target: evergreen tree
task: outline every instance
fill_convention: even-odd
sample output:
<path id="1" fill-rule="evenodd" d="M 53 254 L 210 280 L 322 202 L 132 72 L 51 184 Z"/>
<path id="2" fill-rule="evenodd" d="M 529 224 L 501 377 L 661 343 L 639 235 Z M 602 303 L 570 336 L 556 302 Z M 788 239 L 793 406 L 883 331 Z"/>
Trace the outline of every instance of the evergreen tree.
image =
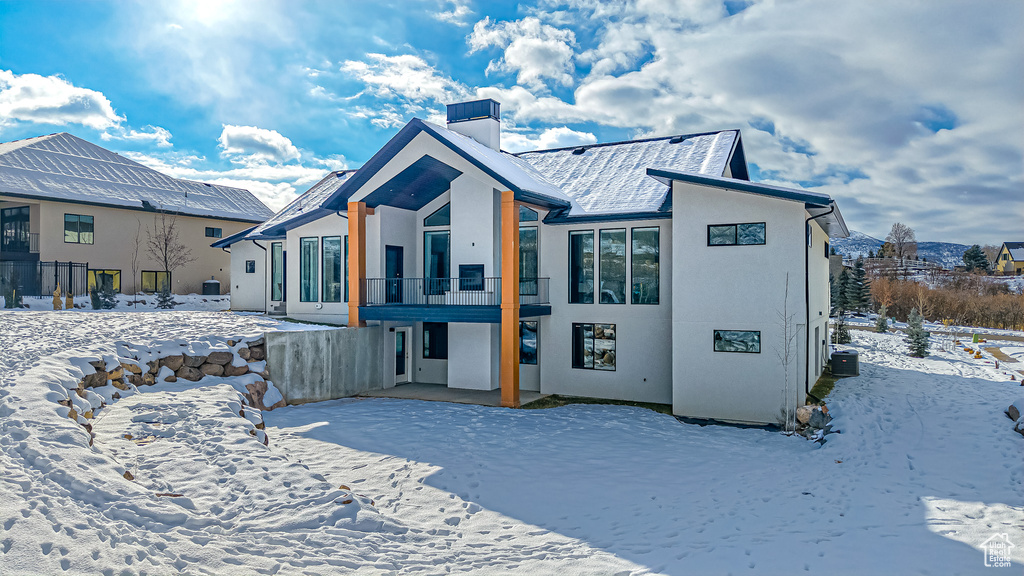
<path id="1" fill-rule="evenodd" d="M 870 281 L 868 280 L 862 257 L 858 257 L 852 271 L 849 275 L 847 289 L 846 304 L 848 309 L 860 311 L 866 308 L 870 300 Z"/>
<path id="2" fill-rule="evenodd" d="M 830 246 L 830 253 L 829 251 L 830 256 L 833 255 L 837 255 L 837 252 L 835 246 Z"/>
<path id="3" fill-rule="evenodd" d="M 833 333 L 833 342 L 837 344 L 849 344 L 852 340 L 850 333 L 845 323 L 845 317 L 841 315 L 836 324 Z"/>
<path id="4" fill-rule="evenodd" d="M 868 256 L 869 259 L 871 259 L 875 258 L 875 254 L 873 249 L 869 249 Z"/>
<path id="5" fill-rule="evenodd" d="M 100 294 L 99 290 L 95 288 L 89 291 L 91 306 L 93 310 L 97 310 L 102 309 L 103 301 Z"/>
<path id="6" fill-rule="evenodd" d="M 156 307 L 162 309 L 172 309 L 176 304 L 176 302 L 168 287 L 165 287 L 157 293 L 157 298 Z"/>
<path id="7" fill-rule="evenodd" d="M 112 286 L 106 285 L 99 290 L 100 305 L 104 309 L 113 309 L 116 305 L 116 296 Z"/>
<path id="8" fill-rule="evenodd" d="M 967 271 L 974 271 L 988 273 L 990 270 L 990 264 L 988 259 L 979 245 L 975 244 L 968 249 L 963 255 L 963 262 L 965 263 Z"/>
<path id="9" fill-rule="evenodd" d="M 888 331 L 889 326 L 887 320 L 887 307 L 884 305 L 882 305 L 879 310 L 879 315 L 876 322 L 875 328 L 876 332 L 880 333 L 884 333 Z"/>
<path id="10" fill-rule="evenodd" d="M 838 278 L 832 277 L 831 293 L 832 307 L 832 315 L 842 315 L 849 309 L 848 302 L 850 276 L 845 267 Z"/>
<path id="11" fill-rule="evenodd" d="M 908 326 L 906 331 L 908 340 L 910 355 L 916 357 L 922 358 L 926 356 L 928 351 L 930 334 L 923 327 L 923 319 L 914 307 L 908 319 Z"/>

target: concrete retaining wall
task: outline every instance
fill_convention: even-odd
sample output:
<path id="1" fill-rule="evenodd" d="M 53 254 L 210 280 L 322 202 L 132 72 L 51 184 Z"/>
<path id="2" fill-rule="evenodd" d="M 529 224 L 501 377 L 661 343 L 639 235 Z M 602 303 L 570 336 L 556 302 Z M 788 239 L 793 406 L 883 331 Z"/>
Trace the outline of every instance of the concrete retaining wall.
<path id="1" fill-rule="evenodd" d="M 265 334 L 267 362 L 273 380 L 288 404 L 297 404 L 335 399 L 355 395 L 365 391 L 384 388 L 383 360 L 385 333 L 381 326 L 373 326 L 356 329 L 318 330 L 295 332 L 269 332 Z"/>

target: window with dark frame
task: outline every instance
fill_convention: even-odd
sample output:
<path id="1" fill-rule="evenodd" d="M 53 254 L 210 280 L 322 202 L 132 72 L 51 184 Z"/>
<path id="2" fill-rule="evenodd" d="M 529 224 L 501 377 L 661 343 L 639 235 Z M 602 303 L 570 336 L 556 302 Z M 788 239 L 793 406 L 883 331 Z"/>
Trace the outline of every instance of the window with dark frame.
<path id="1" fill-rule="evenodd" d="M 170 272 L 164 271 L 144 271 L 141 272 L 141 283 L 142 291 L 146 293 L 152 293 L 161 292 L 165 290 L 170 291 L 171 280 L 171 276 Z"/>
<path id="2" fill-rule="evenodd" d="M 94 217 L 89 215 L 64 214 L 64 243 L 90 244 L 94 244 Z"/>
<path id="3" fill-rule="evenodd" d="M 520 321 L 520 364 L 529 365 L 537 365 L 538 361 L 538 321 Z"/>
<path id="4" fill-rule="evenodd" d="M 250 274 L 255 273 L 256 264 L 256 260 L 245 260 L 245 273 Z"/>
<path id="5" fill-rule="evenodd" d="M 342 236 L 326 236 L 322 238 L 323 243 L 322 266 L 322 302 L 341 302 L 342 298 Z"/>
<path id="6" fill-rule="evenodd" d="M 720 330 L 713 330 L 714 352 L 761 353 L 761 331 Z"/>
<path id="7" fill-rule="evenodd" d="M 205 237 L 222 238 L 222 228 L 216 227 L 205 227 Z"/>
<path id="8" fill-rule="evenodd" d="M 423 322 L 423 358 L 428 359 L 448 359 L 448 324 L 435 322 Z"/>
<path id="9" fill-rule="evenodd" d="M 87 278 L 88 288 L 90 292 L 98 289 L 108 289 L 116 293 L 121 293 L 121 270 L 99 269 L 89 269 Z"/>
<path id="10" fill-rule="evenodd" d="M 751 223 L 708 225 L 707 230 L 707 246 L 715 246 L 756 245 L 766 245 L 766 225 L 763 221 L 759 223 Z"/>
<path id="11" fill-rule="evenodd" d="M 349 257 L 349 246 L 348 237 L 347 234 L 344 238 L 344 250 L 343 265 L 342 265 L 344 277 L 343 287 L 344 299 L 345 303 L 349 301 L 349 267 L 348 263 Z"/>
<path id="12" fill-rule="evenodd" d="M 824 255 L 827 260 L 830 256 L 830 246 L 829 242 L 826 241 L 824 244 Z"/>
<path id="13" fill-rule="evenodd" d="M 435 226 L 449 226 L 451 222 L 450 215 L 450 203 L 447 203 L 434 212 L 424 218 L 424 226 L 432 227 Z"/>
<path id="14" fill-rule="evenodd" d="M 459 290 L 476 291 L 481 291 L 485 289 L 484 272 L 485 268 L 483 264 L 474 264 L 472 265 L 459 265 Z"/>
<path id="15" fill-rule="evenodd" d="M 315 237 L 304 237 L 300 239 L 300 250 L 299 254 L 300 260 L 299 272 L 300 276 L 300 302 L 314 302 L 318 301 L 318 281 L 319 238 Z"/>
<path id="16" fill-rule="evenodd" d="M 519 255 L 520 295 L 538 295 L 538 288 L 539 263 L 538 256 L 539 249 L 538 234 L 538 226 L 524 226 L 519 229 L 520 248 Z"/>
<path id="17" fill-rule="evenodd" d="M 284 300 L 285 293 L 284 276 L 285 272 L 284 265 L 284 251 L 282 242 L 273 242 L 271 245 L 271 301 L 280 301 Z"/>
<path id="18" fill-rule="evenodd" d="M 657 227 L 631 228 L 631 304 L 653 305 L 660 304 L 660 229 Z"/>
<path id="19" fill-rule="evenodd" d="M 569 231 L 569 303 L 577 303 L 590 304 L 594 303 L 594 230 L 589 230 Z"/>
<path id="20" fill-rule="evenodd" d="M 614 371 L 616 366 L 616 324 L 580 323 L 572 323 L 572 368 Z"/>
<path id="21" fill-rule="evenodd" d="M 600 304 L 626 304 L 626 229 L 622 229 L 600 230 Z"/>
<path id="22" fill-rule="evenodd" d="M 450 231 L 424 231 L 424 245 L 425 295 L 441 295 L 450 289 Z"/>

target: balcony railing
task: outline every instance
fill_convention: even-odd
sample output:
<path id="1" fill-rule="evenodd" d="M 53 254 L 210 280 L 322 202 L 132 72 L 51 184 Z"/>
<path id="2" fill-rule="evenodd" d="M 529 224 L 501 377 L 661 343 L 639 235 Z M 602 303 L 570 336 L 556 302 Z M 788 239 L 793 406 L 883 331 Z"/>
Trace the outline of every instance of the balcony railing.
<path id="1" fill-rule="evenodd" d="M 420 306 L 501 306 L 501 277 L 464 277 L 462 278 L 371 278 L 363 280 L 367 306 L 395 306 L 399 305 Z M 549 278 L 525 278 L 520 280 L 520 305 L 549 304 L 548 286 Z"/>
<path id="2" fill-rule="evenodd" d="M 35 254 L 39 253 L 39 233 L 31 233 L 17 237 L 4 238 L 0 244 L 0 251 L 4 252 L 19 253 L 30 253 Z"/>

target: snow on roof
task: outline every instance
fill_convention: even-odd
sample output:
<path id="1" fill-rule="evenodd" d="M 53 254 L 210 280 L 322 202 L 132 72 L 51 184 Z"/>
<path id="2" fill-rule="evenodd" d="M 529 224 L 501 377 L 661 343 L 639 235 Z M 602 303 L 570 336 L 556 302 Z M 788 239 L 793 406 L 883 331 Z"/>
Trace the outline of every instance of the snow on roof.
<path id="1" fill-rule="evenodd" d="M 1024 242 L 1004 242 L 1005 245 L 1009 253 L 1011 258 L 1015 261 L 1024 261 Z"/>
<path id="2" fill-rule="evenodd" d="M 356 172 L 355 170 L 343 170 L 332 172 L 299 196 L 281 210 L 259 225 L 246 237 L 250 239 L 257 239 L 263 237 L 275 237 L 283 235 L 286 226 L 296 220 L 307 216 L 313 219 L 333 212 L 321 208 L 322 204 Z"/>
<path id="3" fill-rule="evenodd" d="M 735 129 L 713 133 L 659 138 L 519 153 L 515 157 L 530 164 L 576 203 L 569 216 L 588 214 L 609 214 L 658 211 L 665 200 L 669 190 L 665 185 L 648 176 L 646 170 L 650 167 L 668 167 L 681 172 L 720 177 L 724 174 L 739 133 Z"/>
<path id="4" fill-rule="evenodd" d="M 437 136 L 470 155 L 473 159 L 489 168 L 519 189 L 549 197 L 559 202 L 572 204 L 574 209 L 579 208 L 575 204 L 572 197 L 529 162 L 523 160 L 514 155 L 493 149 L 469 137 L 435 124 L 423 121 L 423 124 L 435 132 Z"/>
<path id="5" fill-rule="evenodd" d="M 16 195 L 44 199 L 87 202 L 105 205 L 142 209 L 145 202 L 155 207 L 191 215 L 259 222 L 270 216 L 273 212 L 247 190 L 174 178 L 67 133 L 60 133 L 0 144 L 0 194 Z"/>

